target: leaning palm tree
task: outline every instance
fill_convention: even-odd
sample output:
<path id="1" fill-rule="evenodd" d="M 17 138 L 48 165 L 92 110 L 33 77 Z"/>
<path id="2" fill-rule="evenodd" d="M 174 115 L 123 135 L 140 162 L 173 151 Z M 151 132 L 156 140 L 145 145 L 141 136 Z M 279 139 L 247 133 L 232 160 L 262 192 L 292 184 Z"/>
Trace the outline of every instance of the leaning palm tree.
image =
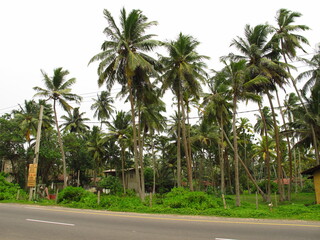
<path id="1" fill-rule="evenodd" d="M 201 91 L 201 87 L 200 82 L 204 82 L 207 75 L 205 71 L 206 65 L 203 61 L 209 57 L 197 53 L 196 49 L 200 44 L 196 39 L 191 36 L 180 33 L 176 41 L 166 42 L 165 45 L 169 54 L 169 57 L 161 56 L 160 61 L 164 66 L 163 83 L 162 87 L 164 91 L 170 88 L 177 98 L 178 106 L 178 113 L 179 123 L 181 119 L 183 145 L 184 147 L 187 164 L 188 174 L 188 181 L 190 190 L 193 190 L 192 175 L 192 169 L 191 158 L 187 141 L 186 120 L 186 109 L 184 101 L 183 93 L 187 92 L 190 97 L 198 97 Z M 178 175 L 182 174 L 178 170 Z"/>
<path id="2" fill-rule="evenodd" d="M 61 68 L 54 69 L 53 76 L 51 77 L 46 73 L 42 70 L 41 71 L 43 78 L 44 83 L 46 88 L 34 87 L 33 89 L 38 92 L 34 96 L 40 96 L 44 97 L 48 100 L 53 99 L 53 107 L 55 119 L 56 126 L 58 135 L 58 140 L 62 157 L 63 167 L 64 187 L 68 186 L 67 185 L 67 179 L 66 166 L 65 155 L 60 131 L 58 123 L 57 113 L 56 108 L 56 104 L 59 103 L 65 111 L 69 112 L 72 108 L 67 101 L 73 101 L 80 102 L 82 98 L 75 94 L 71 93 L 71 86 L 76 82 L 76 78 L 66 79 L 69 72 L 68 70 L 64 70 L 60 67 Z"/>
<path id="3" fill-rule="evenodd" d="M 102 51 L 96 55 L 90 60 L 89 64 L 95 61 L 99 61 L 98 73 L 99 77 L 98 81 L 98 85 L 101 86 L 105 83 L 109 92 L 117 81 L 126 91 L 122 92 L 128 92 L 131 109 L 134 145 L 134 154 L 136 177 L 140 198 L 144 200 L 144 194 L 142 191 L 141 183 L 139 173 L 139 160 L 137 144 L 136 122 L 135 117 L 135 107 L 136 97 L 134 94 L 134 89 L 135 81 L 142 81 L 146 79 L 138 77 L 145 74 L 143 73 L 155 74 L 155 68 L 157 65 L 157 61 L 145 53 L 152 51 L 155 47 L 159 45 L 158 41 L 151 39 L 156 35 L 150 34 L 146 34 L 147 29 L 157 24 L 155 21 L 148 22 L 148 18 L 139 10 L 132 10 L 128 15 L 125 9 L 123 8 L 120 13 L 120 29 L 109 11 L 105 9 L 104 15 L 109 24 L 104 31 L 108 39 L 101 46 Z"/>

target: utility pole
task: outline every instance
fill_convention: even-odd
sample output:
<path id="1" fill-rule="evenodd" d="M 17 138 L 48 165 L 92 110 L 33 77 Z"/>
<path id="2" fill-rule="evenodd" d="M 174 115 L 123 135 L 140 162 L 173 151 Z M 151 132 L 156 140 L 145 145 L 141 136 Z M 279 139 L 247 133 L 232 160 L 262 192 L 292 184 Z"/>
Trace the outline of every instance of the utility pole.
<path id="1" fill-rule="evenodd" d="M 41 130 L 43 115 L 43 105 L 40 105 L 39 121 L 38 124 L 36 140 L 35 151 L 35 157 L 33 160 L 33 167 L 35 172 L 34 174 L 34 178 L 32 178 L 32 184 L 30 181 L 29 182 L 31 173 L 30 169 L 30 165 L 29 168 L 28 185 L 29 187 L 30 185 L 29 200 L 30 202 L 32 199 L 33 191 L 35 191 L 36 187 L 37 170 L 39 154 L 40 143 L 41 135 Z"/>

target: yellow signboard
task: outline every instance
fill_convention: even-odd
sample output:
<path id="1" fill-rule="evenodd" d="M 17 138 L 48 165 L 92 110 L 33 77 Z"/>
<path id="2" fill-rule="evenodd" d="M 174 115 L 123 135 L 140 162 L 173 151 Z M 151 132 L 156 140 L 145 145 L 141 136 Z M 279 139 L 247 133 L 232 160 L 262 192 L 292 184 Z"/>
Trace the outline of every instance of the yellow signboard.
<path id="1" fill-rule="evenodd" d="M 36 185 L 37 169 L 37 164 L 29 164 L 29 168 L 28 179 L 27 186 L 30 187 L 35 187 Z"/>

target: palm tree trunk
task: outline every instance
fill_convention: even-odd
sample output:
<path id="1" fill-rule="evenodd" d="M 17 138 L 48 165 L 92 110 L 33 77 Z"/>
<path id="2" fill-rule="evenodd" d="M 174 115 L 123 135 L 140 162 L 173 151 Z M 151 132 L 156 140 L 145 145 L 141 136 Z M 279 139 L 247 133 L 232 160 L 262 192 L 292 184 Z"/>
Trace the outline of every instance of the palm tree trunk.
<path id="1" fill-rule="evenodd" d="M 240 159 L 242 158 L 238 157 L 239 160 L 242 165 L 243 166 L 246 173 L 249 177 L 250 179 L 257 189 L 259 193 L 260 193 L 264 200 L 266 200 L 266 198 L 265 194 L 262 190 L 258 185 L 256 181 L 252 175 L 251 174 L 249 170 L 242 160 Z M 227 136 L 227 135 L 223 129 L 223 133 L 224 135 L 226 140 L 233 151 L 234 151 L 234 148 L 232 144 Z"/>
<path id="2" fill-rule="evenodd" d="M 153 166 L 153 188 L 152 193 L 155 194 L 156 180 L 156 166 L 155 151 L 155 145 L 153 140 L 152 143 L 152 154 L 153 158 L 152 156 Z"/>
<path id="3" fill-rule="evenodd" d="M 219 146 L 220 152 L 220 168 L 221 186 L 221 193 L 224 194 L 225 194 L 225 173 L 224 168 L 225 166 L 223 152 L 224 154 L 224 144 L 223 127 L 223 120 L 221 116 L 220 125 L 220 148 Z"/>
<path id="4" fill-rule="evenodd" d="M 235 179 L 235 183 L 236 201 L 236 205 L 238 208 L 241 204 L 240 197 L 240 191 L 239 172 L 239 166 L 238 149 L 238 145 L 236 127 L 236 115 L 237 103 L 237 99 L 235 95 L 234 94 L 233 101 L 233 120 L 232 125 L 233 135 L 233 139 L 234 157 L 234 161 Z"/>
<path id="5" fill-rule="evenodd" d="M 125 169 L 125 160 L 124 162 L 125 158 L 124 160 L 125 153 L 125 149 L 122 145 L 121 147 L 121 160 L 122 170 L 121 168 L 122 172 L 122 176 L 123 190 L 125 195 L 126 191 L 126 187 L 125 176 L 124 167 Z"/>
<path id="6" fill-rule="evenodd" d="M 284 190 L 283 185 L 282 162 L 281 158 L 282 158 L 281 154 L 280 143 L 279 131 L 277 123 L 275 116 L 275 113 L 272 101 L 271 96 L 269 91 L 267 91 L 268 101 L 269 99 L 270 106 L 272 113 L 273 122 L 274 126 L 275 135 L 276 145 L 277 163 L 277 176 L 279 196 L 279 201 L 281 202 L 285 200 Z"/>
<path id="7" fill-rule="evenodd" d="M 180 102 L 178 98 L 178 114 L 177 135 L 177 186 L 180 187 L 181 187 L 181 117 Z"/>
<path id="8" fill-rule="evenodd" d="M 265 161 L 267 173 L 267 201 L 270 202 L 271 200 L 271 176 L 270 161 L 269 144 L 268 134 L 266 121 L 262 108 L 260 101 L 258 105 L 259 106 L 259 110 L 263 124 L 264 131 L 264 135 L 266 140 L 266 148 L 267 146 L 266 152 L 266 156 Z"/>
<path id="9" fill-rule="evenodd" d="M 132 91 L 132 87 L 131 85 L 132 79 L 129 79 L 128 83 L 129 91 L 129 100 L 130 98 L 132 120 L 133 132 L 134 158 L 134 162 L 136 177 L 136 183 L 138 190 L 139 195 L 141 200 L 144 201 L 144 195 L 141 188 L 140 174 L 139 171 L 139 162 L 137 144 L 137 135 L 136 131 L 135 114 L 134 99 Z"/>
<path id="10" fill-rule="evenodd" d="M 62 140 L 60 130 L 58 124 L 57 114 L 56 109 L 56 102 L 54 99 L 54 107 L 53 105 L 55 118 L 56 125 L 58 136 L 58 141 L 60 148 L 61 155 L 62 159 L 63 167 L 63 172 L 64 184 L 63 186 L 64 188 L 67 187 L 67 178 L 66 165 L 65 154 L 64 152 Z"/>
<path id="11" fill-rule="evenodd" d="M 291 191 L 293 175 L 292 160 L 292 154 L 291 145 L 287 131 L 287 126 L 283 111 L 280 103 L 279 96 L 277 89 L 276 88 L 276 93 L 278 104 L 280 111 L 280 112 L 283 122 L 286 133 L 286 138 L 288 150 L 289 169 L 289 175 L 290 179 L 288 187 L 288 201 L 291 201 Z"/>
<path id="12" fill-rule="evenodd" d="M 144 138 L 144 134 L 142 137 L 141 128 L 141 110 L 139 106 L 138 113 L 138 141 L 139 155 L 140 173 L 140 178 L 141 190 L 143 194 L 144 196 L 145 194 L 145 189 L 144 172 L 143 155 Z"/>
<path id="13" fill-rule="evenodd" d="M 188 176 L 188 180 L 190 191 L 192 191 L 194 190 L 193 186 L 192 167 L 191 160 L 189 154 L 188 146 L 187 141 L 185 121 L 186 118 L 185 113 L 184 103 L 181 91 L 180 92 L 181 111 L 182 113 L 182 135 L 184 147 L 186 159 L 187 165 Z"/>

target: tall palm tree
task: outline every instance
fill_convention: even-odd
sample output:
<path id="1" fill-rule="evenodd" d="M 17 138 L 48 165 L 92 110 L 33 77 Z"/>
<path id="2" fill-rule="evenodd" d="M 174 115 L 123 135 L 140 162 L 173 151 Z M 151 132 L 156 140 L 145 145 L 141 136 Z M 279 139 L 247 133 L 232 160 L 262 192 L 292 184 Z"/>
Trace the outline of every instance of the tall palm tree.
<path id="1" fill-rule="evenodd" d="M 260 86 L 255 85 L 254 90 L 266 94 L 268 98 L 272 113 L 275 132 L 277 156 L 278 178 L 280 201 L 284 201 L 284 191 L 281 177 L 282 173 L 280 140 L 279 131 L 275 117 L 274 107 L 272 101 L 270 91 L 275 90 L 278 86 L 282 87 L 286 83 L 286 79 L 290 76 L 285 70 L 283 65 L 279 60 L 279 50 L 275 47 L 276 43 L 273 39 L 269 40 L 268 36 L 273 31 L 269 25 L 261 24 L 252 28 L 250 25 L 246 25 L 245 30 L 245 38 L 238 37 L 232 41 L 232 45 L 236 47 L 243 55 L 235 56 L 237 58 L 243 58 L 248 60 L 247 66 L 250 80 L 261 81 Z"/>
<path id="2" fill-rule="evenodd" d="M 59 127 L 63 127 L 63 130 L 71 132 L 80 134 L 84 133 L 91 128 L 89 126 L 85 124 L 85 121 L 91 120 L 89 118 L 85 118 L 82 116 L 86 113 L 84 112 L 80 113 L 79 108 L 79 107 L 76 108 L 74 108 L 72 113 L 68 112 L 68 116 L 62 116 L 61 118 L 65 120 L 66 122 L 60 125 L 62 126 Z"/>
<path id="3" fill-rule="evenodd" d="M 138 77 L 144 73 L 155 74 L 155 67 L 157 67 L 157 61 L 146 54 L 159 45 L 158 41 L 151 39 L 156 35 L 150 34 L 146 34 L 146 30 L 158 23 L 154 21 L 148 22 L 148 18 L 139 10 L 132 10 L 128 15 L 125 9 L 123 8 L 120 13 L 120 28 L 118 27 L 111 14 L 108 10 L 104 9 L 104 16 L 108 22 L 108 25 L 104 31 L 108 39 L 101 46 L 102 52 L 97 54 L 90 60 L 89 64 L 95 61 L 99 61 L 98 73 L 99 77 L 98 81 L 98 85 L 101 86 L 105 83 L 109 92 L 117 81 L 129 94 L 129 99 L 131 108 L 134 146 L 134 153 L 136 177 L 140 198 L 144 200 L 144 194 L 142 191 L 139 173 L 139 160 L 137 144 L 137 139 L 135 113 L 135 103 L 137 99 L 134 93 L 134 81 L 143 81 Z"/>
<path id="4" fill-rule="evenodd" d="M 69 105 L 68 101 L 80 102 L 82 98 L 75 94 L 71 93 L 71 86 L 76 82 L 75 78 L 66 79 L 67 75 L 69 74 L 69 70 L 64 70 L 60 67 L 61 68 L 54 69 L 52 78 L 48 74 L 41 70 L 43 77 L 43 81 L 46 88 L 36 87 L 32 88 L 37 92 L 34 96 L 41 96 L 53 100 L 53 107 L 55 119 L 56 126 L 58 135 L 58 140 L 60 148 L 62 159 L 63 165 L 64 187 L 68 186 L 67 185 L 67 177 L 65 155 L 61 135 L 59 127 L 56 108 L 56 104 L 59 103 L 65 111 L 69 112 L 73 108 Z"/>
<path id="5" fill-rule="evenodd" d="M 222 71 L 216 72 L 214 76 L 208 81 L 208 86 L 210 90 L 210 93 L 205 93 L 203 96 L 203 101 L 201 105 L 203 109 L 203 115 L 204 121 L 208 124 L 216 123 L 220 128 L 219 151 L 220 164 L 221 192 L 225 194 L 225 167 L 224 160 L 225 142 L 223 132 L 224 127 L 230 120 L 232 104 L 231 103 L 232 98 L 229 93 L 230 93 L 230 79 L 226 78 L 226 74 Z"/>
<path id="6" fill-rule="evenodd" d="M 296 58 L 296 50 L 299 49 L 305 52 L 307 52 L 303 49 L 302 44 L 309 44 L 308 39 L 301 35 L 295 33 L 295 32 L 302 31 L 310 30 L 309 26 L 299 24 L 295 25 L 294 23 L 296 19 L 302 16 L 302 14 L 298 12 L 293 12 L 289 10 L 285 9 L 280 9 L 277 13 L 276 18 L 277 26 L 273 27 L 274 31 L 273 39 L 279 44 L 281 53 L 284 60 L 287 65 L 288 59 L 292 60 Z M 304 104 L 303 99 L 297 86 L 295 79 L 290 75 L 291 82 L 300 101 L 300 102 L 304 107 L 307 112 L 307 110 Z M 317 148 L 315 131 L 311 125 L 311 130 L 313 138 L 314 143 L 313 145 Z M 316 159 L 319 164 L 320 156 L 317 149 L 315 149 L 316 153 Z M 308 72 L 306 75 L 302 74 L 298 79 L 300 79 L 308 75 Z M 289 74 L 291 72 L 288 65 L 287 69 Z M 302 90 L 304 91 L 307 89 L 305 88 Z"/>
<path id="7" fill-rule="evenodd" d="M 111 114 L 114 112 L 114 108 L 112 104 L 114 103 L 114 102 L 113 98 L 110 97 L 110 93 L 106 91 L 102 91 L 101 93 L 97 95 L 97 99 L 93 99 L 94 103 L 91 106 L 91 110 L 94 110 L 94 117 L 98 117 L 99 122 L 100 120 L 102 125 L 102 121 L 110 118 Z"/>
<path id="8" fill-rule="evenodd" d="M 163 84 L 162 88 L 164 91 L 170 88 L 177 98 L 178 106 L 178 113 L 179 123 L 181 118 L 183 144 L 187 163 L 188 175 L 188 183 L 191 191 L 193 190 L 192 175 L 192 169 L 191 158 L 187 141 L 186 120 L 186 109 L 183 96 L 183 92 L 188 92 L 190 96 L 199 96 L 201 89 L 200 81 L 204 82 L 206 75 L 205 69 L 206 65 L 203 61 L 209 57 L 197 53 L 196 50 L 200 43 L 196 39 L 191 36 L 180 33 L 176 41 L 165 42 L 165 46 L 169 54 L 169 57 L 160 56 L 160 62 L 164 65 Z"/>

